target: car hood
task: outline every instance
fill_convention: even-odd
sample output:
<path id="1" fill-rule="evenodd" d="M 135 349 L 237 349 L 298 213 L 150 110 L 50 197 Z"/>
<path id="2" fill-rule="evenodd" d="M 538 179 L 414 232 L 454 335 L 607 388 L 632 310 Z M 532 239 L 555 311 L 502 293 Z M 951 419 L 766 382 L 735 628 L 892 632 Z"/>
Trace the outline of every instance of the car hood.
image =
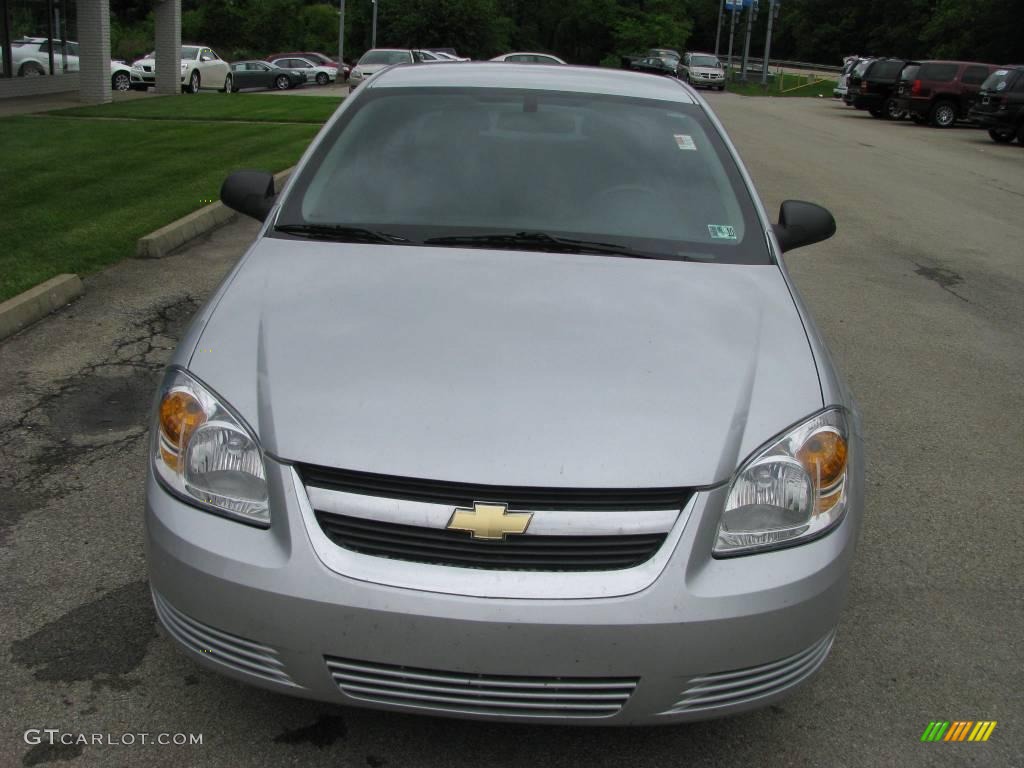
<path id="1" fill-rule="evenodd" d="M 266 451 L 283 460 L 408 477 L 505 485 L 560 487 L 648 487 L 709 485 L 728 479 L 742 459 L 771 436 L 822 407 L 820 384 L 806 334 L 785 280 L 777 267 L 690 263 L 588 255 L 341 244 L 265 238 L 258 242 L 223 292 L 192 353 L 189 369 L 230 402 L 256 431 Z"/>

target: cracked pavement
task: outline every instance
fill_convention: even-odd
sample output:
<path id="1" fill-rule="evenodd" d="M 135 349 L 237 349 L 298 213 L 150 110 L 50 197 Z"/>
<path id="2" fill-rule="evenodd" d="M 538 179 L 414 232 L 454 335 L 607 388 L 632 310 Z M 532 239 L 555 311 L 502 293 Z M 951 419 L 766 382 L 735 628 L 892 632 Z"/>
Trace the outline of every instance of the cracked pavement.
<path id="1" fill-rule="evenodd" d="M 65 765 L 76 766 L 604 766 L 1024 766 L 1024 614 L 1020 589 L 1024 520 L 1020 512 L 1024 398 L 1024 301 L 1024 148 L 995 146 L 981 130 L 940 131 L 878 121 L 838 105 L 812 99 L 755 99 L 708 94 L 745 159 L 771 212 L 787 197 L 819 201 L 835 213 L 840 231 L 829 243 L 794 252 L 786 261 L 863 409 L 868 453 L 868 503 L 848 604 L 831 657 L 813 683 L 777 706 L 737 718 L 658 729 L 574 729 L 455 721 L 336 707 L 268 693 L 207 672 L 179 654 L 157 625 L 147 586 L 141 523 L 148 412 L 164 361 L 191 317 L 255 235 L 257 224 L 242 219 L 163 261 L 128 260 L 86 280 L 85 297 L 0 346 L 0 766 Z M 202 733 L 203 745 L 32 745 L 22 737 L 29 727 L 77 734 Z M 934 719 L 998 720 L 999 724 L 986 744 L 921 744 L 920 733 Z"/>

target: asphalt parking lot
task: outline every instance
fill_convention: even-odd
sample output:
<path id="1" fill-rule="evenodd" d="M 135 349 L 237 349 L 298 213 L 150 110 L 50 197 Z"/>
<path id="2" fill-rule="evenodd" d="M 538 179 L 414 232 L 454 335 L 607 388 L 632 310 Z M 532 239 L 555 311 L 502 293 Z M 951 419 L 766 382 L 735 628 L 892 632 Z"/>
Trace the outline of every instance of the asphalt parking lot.
<path id="1" fill-rule="evenodd" d="M 1024 413 L 1024 146 L 995 146 L 982 131 L 960 128 L 943 131 L 883 122 L 826 100 L 745 98 L 714 93 L 708 95 L 744 157 L 770 211 L 788 197 L 812 200 L 832 209 L 840 230 L 830 242 L 794 252 L 785 259 L 862 407 L 868 455 L 867 509 L 849 600 L 832 655 L 814 682 L 780 705 L 741 717 L 685 726 L 636 729 L 578 729 L 465 722 L 333 707 L 256 690 L 206 672 L 179 654 L 157 626 L 146 583 L 141 520 L 146 452 L 146 417 L 161 367 L 190 317 L 251 240 L 257 225 L 246 220 L 227 226 L 180 254 L 158 261 L 127 261 L 86 280 L 87 294 L 74 305 L 0 345 L 0 765 L 147 766 L 625 766 L 1024 766 L 1024 608 L 1022 596 Z M 26 743 L 27 729 L 56 729 L 69 734 L 202 734 L 202 745 L 55 745 Z M 921 733 L 931 720 L 997 720 L 998 725 L 987 743 L 920 743 Z"/>

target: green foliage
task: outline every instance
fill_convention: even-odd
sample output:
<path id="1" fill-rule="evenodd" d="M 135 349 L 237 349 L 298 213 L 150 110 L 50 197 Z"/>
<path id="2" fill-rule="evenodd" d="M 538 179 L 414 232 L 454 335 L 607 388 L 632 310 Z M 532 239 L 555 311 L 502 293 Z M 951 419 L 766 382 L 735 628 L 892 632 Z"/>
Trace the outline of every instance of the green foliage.
<path id="1" fill-rule="evenodd" d="M 620 56 L 640 53 L 651 47 L 714 51 L 721 0 L 379 0 L 377 42 L 380 47 L 453 47 L 462 54 L 481 59 L 512 50 L 550 51 L 573 63 L 619 66 Z M 846 54 L 896 55 L 917 58 L 947 57 L 1003 63 L 1024 60 L 1024 13 L 1016 0 L 784 0 L 773 38 L 773 57 L 839 65 Z M 280 50 L 311 49 L 334 55 L 338 46 L 338 0 L 183 0 L 183 41 L 208 43 L 226 57 L 261 56 Z M 157 0 L 111 0 L 112 36 L 116 57 L 128 59 L 153 49 L 152 12 Z M 346 58 L 354 59 L 371 46 L 372 0 L 346 0 Z M 761 10 L 751 32 L 751 54 L 762 55 L 770 0 L 760 0 Z M 16 3 L 11 24 L 18 34 L 37 34 L 39 22 L 26 7 Z M 746 24 L 744 16 L 734 38 L 734 57 L 741 55 Z M 724 56 L 728 48 L 729 26 L 723 23 L 719 51 Z"/>

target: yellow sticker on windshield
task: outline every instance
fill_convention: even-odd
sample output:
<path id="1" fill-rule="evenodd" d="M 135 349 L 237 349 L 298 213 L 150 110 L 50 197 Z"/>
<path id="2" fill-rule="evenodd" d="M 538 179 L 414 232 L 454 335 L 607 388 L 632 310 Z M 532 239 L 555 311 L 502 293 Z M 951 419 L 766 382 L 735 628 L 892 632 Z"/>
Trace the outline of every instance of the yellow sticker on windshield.
<path id="1" fill-rule="evenodd" d="M 690 135 L 676 134 L 675 133 L 674 138 L 680 150 L 685 150 L 696 151 L 696 147 L 695 143 Z"/>
<path id="2" fill-rule="evenodd" d="M 737 238 L 734 226 L 709 224 L 707 226 L 709 234 L 712 239 L 736 240 Z"/>

